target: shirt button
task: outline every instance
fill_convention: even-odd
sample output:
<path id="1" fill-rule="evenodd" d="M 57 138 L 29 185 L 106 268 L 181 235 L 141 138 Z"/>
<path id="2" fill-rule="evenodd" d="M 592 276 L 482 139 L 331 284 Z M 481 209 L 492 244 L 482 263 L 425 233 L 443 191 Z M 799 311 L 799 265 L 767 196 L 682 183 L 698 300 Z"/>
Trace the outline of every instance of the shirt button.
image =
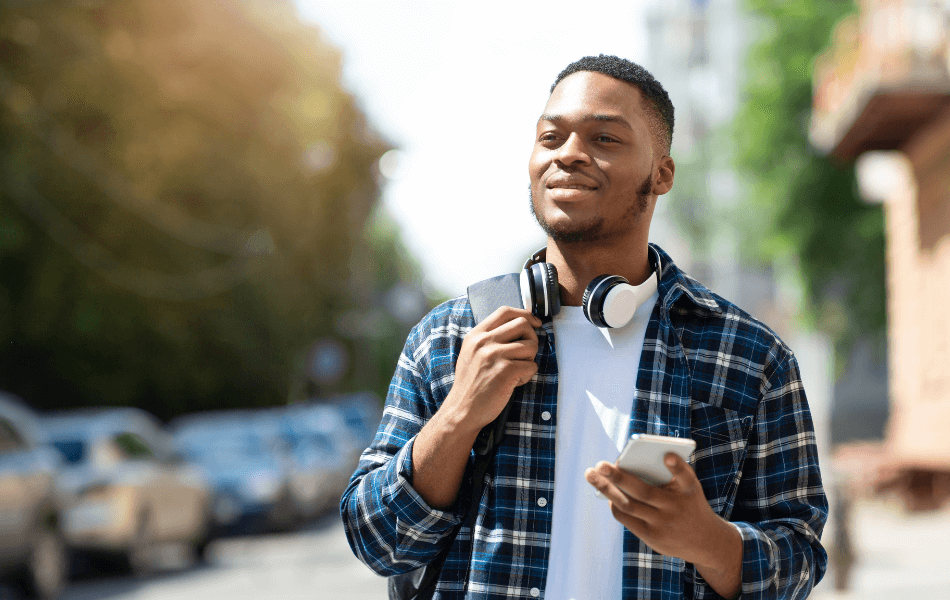
<path id="1" fill-rule="evenodd" d="M 530 590 L 530 593 L 532 597 L 538 597 L 540 596 L 540 592 L 539 588 L 535 587 Z"/>
<path id="2" fill-rule="evenodd" d="M 542 497 L 540 498 L 539 498 L 537 502 L 538 506 L 542 507 L 542 508 L 546 506 L 547 502 L 546 498 Z"/>
<path id="3" fill-rule="evenodd" d="M 547 421 L 551 419 L 551 414 L 549 411 L 545 411 L 541 413 L 541 416 L 542 420 Z"/>

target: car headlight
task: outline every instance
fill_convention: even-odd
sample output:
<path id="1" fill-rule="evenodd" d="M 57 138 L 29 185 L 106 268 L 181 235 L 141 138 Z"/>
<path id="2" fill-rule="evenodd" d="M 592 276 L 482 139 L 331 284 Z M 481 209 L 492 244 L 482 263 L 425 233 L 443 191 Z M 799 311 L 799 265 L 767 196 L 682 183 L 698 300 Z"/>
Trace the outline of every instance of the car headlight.
<path id="1" fill-rule="evenodd" d="M 281 483 L 278 477 L 273 472 L 267 471 L 259 471 L 250 477 L 247 484 L 248 490 L 255 499 L 262 500 L 270 500 L 276 497 L 281 487 Z"/>
<path id="2" fill-rule="evenodd" d="M 117 514 L 117 509 L 111 502 L 96 501 L 98 502 L 85 502 L 71 508 L 64 513 L 64 529 L 72 533 L 84 532 L 93 529 L 98 529 L 107 525 L 113 521 Z"/>

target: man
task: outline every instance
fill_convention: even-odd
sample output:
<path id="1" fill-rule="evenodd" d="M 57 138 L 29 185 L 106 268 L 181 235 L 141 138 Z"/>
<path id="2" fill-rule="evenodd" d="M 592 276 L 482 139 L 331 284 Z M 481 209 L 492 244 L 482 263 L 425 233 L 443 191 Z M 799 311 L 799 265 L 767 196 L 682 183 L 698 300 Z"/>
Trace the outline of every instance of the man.
<path id="1" fill-rule="evenodd" d="M 398 363 L 377 437 L 363 456 L 340 505 L 348 537 L 355 554 L 380 575 L 392 575 L 424 565 L 439 554 L 471 505 L 472 446 L 478 433 L 512 398 L 507 427 L 478 507 L 474 536 L 465 526 L 454 539 L 436 589 L 437 598 L 735 598 L 804 598 L 825 573 L 826 555 L 818 540 L 827 515 L 811 421 L 794 355 L 768 328 L 684 274 L 660 248 L 648 245 L 649 228 L 657 197 L 671 190 L 676 166 L 669 155 L 674 112 L 664 88 L 637 64 L 603 55 L 574 62 L 558 76 L 539 122 L 529 168 L 532 211 L 548 238 L 545 260 L 556 268 L 561 288 L 562 313 L 543 321 L 526 310 L 502 307 L 476 326 L 464 296 L 437 307 L 413 329 Z M 603 330 L 583 321 L 580 305 L 586 285 L 600 274 L 619 274 L 635 285 L 645 285 L 653 276 L 650 253 L 659 256 L 656 290 L 624 327 Z M 632 432 L 687 437 L 698 442 L 689 464 L 671 453 L 666 460 L 674 480 L 654 488 L 611 464 Z"/>

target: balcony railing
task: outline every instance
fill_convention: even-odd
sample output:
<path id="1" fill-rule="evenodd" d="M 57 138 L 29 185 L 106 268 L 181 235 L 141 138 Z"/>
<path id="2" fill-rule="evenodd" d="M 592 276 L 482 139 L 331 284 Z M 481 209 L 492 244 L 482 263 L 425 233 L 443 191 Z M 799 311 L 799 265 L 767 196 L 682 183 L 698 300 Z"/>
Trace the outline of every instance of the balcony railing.
<path id="1" fill-rule="evenodd" d="M 950 37 L 947 32 L 950 21 L 950 2 L 930 0 L 862 0 L 860 13 L 843 20 L 836 29 L 832 46 L 816 59 L 814 73 L 814 96 L 810 138 L 817 148 L 842 160 L 851 160 L 864 151 L 898 149 L 924 125 L 950 104 Z"/>

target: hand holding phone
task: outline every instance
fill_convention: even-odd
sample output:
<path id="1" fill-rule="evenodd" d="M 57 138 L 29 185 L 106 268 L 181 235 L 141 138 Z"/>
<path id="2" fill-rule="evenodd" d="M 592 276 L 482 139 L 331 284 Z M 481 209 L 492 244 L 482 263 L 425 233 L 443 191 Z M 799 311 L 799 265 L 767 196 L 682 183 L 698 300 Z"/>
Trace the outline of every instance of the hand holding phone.
<path id="1" fill-rule="evenodd" d="M 667 436 L 662 436 L 646 434 L 634 434 L 630 438 L 626 446 L 617 460 L 617 465 L 622 469 L 635 475 L 650 485 L 664 485 L 672 479 L 672 475 L 664 463 L 664 457 L 671 452 L 680 456 L 683 460 L 688 462 L 689 455 L 696 448 L 696 442 L 692 439 Z"/>
<path id="2" fill-rule="evenodd" d="M 696 448 L 696 443 L 693 439 L 647 434 L 633 434 L 617 460 L 617 465 L 622 469 L 635 475 L 648 484 L 658 486 L 668 483 L 672 480 L 672 474 L 664 463 L 664 457 L 671 452 L 680 456 L 684 461 L 688 461 L 689 454 Z M 596 495 L 601 498 L 605 497 L 598 491 Z"/>

